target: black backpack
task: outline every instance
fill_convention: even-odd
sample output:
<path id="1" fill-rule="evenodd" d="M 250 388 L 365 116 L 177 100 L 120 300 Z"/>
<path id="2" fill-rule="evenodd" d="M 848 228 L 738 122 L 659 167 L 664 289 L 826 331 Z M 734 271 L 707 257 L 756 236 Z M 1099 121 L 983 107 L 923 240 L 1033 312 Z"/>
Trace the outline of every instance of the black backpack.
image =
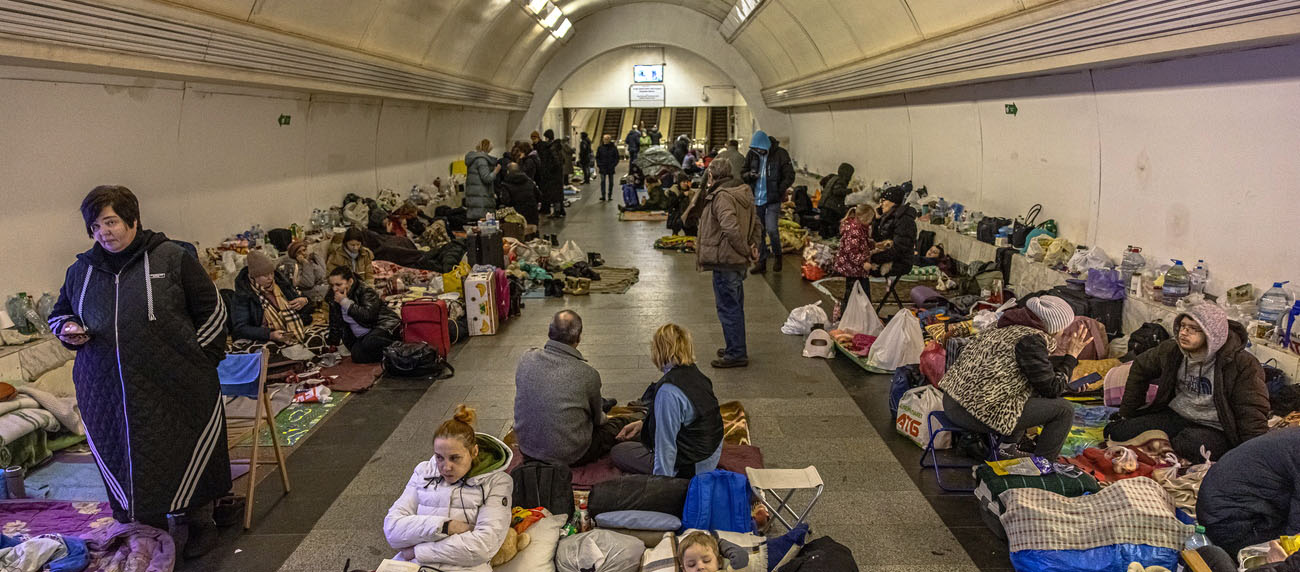
<path id="1" fill-rule="evenodd" d="M 806 544 L 796 557 L 780 568 L 775 572 L 858 572 L 859 569 L 853 557 L 852 551 L 848 548 L 829 537 L 821 537 Z"/>
<path id="2" fill-rule="evenodd" d="M 1143 353 L 1154 348 L 1171 337 L 1162 325 L 1149 321 L 1130 334 L 1128 342 L 1128 353 L 1125 357 L 1126 361 L 1135 359 Z"/>
<path id="3" fill-rule="evenodd" d="M 563 514 L 567 516 L 572 514 L 574 509 L 574 498 L 571 471 L 567 466 L 551 464 L 541 461 L 531 460 L 524 463 L 510 472 L 514 485 L 512 500 L 512 506 L 525 507 L 544 507 L 554 515 Z"/>
<path id="4" fill-rule="evenodd" d="M 383 367 L 386 374 L 395 377 L 409 377 L 432 378 L 436 380 L 451 378 L 455 372 L 454 368 L 433 348 L 424 342 L 415 343 L 395 342 L 384 349 L 383 354 Z"/>

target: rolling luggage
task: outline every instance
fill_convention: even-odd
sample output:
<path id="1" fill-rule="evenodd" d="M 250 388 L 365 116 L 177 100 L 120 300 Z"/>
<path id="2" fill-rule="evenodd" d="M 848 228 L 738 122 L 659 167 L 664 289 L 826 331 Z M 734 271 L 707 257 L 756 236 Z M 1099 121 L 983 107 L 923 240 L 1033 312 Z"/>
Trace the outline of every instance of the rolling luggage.
<path id="1" fill-rule="evenodd" d="M 425 342 L 445 358 L 449 353 L 451 345 L 449 333 L 449 313 L 445 300 L 416 300 L 403 305 L 401 309 L 401 316 L 403 324 L 403 341 L 409 343 Z"/>

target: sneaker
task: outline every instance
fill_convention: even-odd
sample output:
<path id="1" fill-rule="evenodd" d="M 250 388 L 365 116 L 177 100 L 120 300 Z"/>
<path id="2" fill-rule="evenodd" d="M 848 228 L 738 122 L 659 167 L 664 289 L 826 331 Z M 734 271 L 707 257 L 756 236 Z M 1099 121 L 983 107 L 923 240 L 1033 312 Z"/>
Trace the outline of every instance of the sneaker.
<path id="1" fill-rule="evenodd" d="M 711 362 L 711 366 L 716 369 L 720 369 L 741 367 L 745 367 L 749 364 L 747 358 L 732 359 L 720 358 L 721 359 L 716 359 Z"/>
<path id="2" fill-rule="evenodd" d="M 999 459 L 1008 459 L 1030 457 L 1034 455 L 1032 453 L 1021 450 L 1017 443 L 1004 443 L 999 445 L 997 454 Z"/>

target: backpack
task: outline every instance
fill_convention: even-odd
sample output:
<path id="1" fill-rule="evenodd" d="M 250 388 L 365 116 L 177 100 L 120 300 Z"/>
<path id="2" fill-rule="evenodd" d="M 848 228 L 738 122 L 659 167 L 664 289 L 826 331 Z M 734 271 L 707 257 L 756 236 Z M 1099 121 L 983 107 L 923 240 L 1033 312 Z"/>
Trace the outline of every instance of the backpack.
<path id="1" fill-rule="evenodd" d="M 718 530 L 746 533 L 753 533 L 756 529 L 751 513 L 750 492 L 747 478 L 741 474 L 719 469 L 693 477 L 688 488 L 681 521 L 683 529 Z"/>
<path id="2" fill-rule="evenodd" d="M 968 269 L 967 275 L 963 276 L 958 280 L 959 292 L 974 295 L 981 295 L 983 290 L 992 291 L 995 281 L 1003 279 L 1002 271 L 997 266 L 997 262 L 972 262 Z"/>
<path id="3" fill-rule="evenodd" d="M 902 366 L 896 369 L 891 379 L 889 398 L 888 402 L 892 420 L 897 418 L 899 404 L 904 394 L 909 390 L 926 384 L 927 380 L 921 371 L 919 365 L 914 364 Z"/>
<path id="4" fill-rule="evenodd" d="M 530 459 L 510 472 L 514 485 L 512 497 L 512 506 L 525 507 L 544 507 L 554 515 L 572 515 L 574 508 L 574 500 L 571 471 L 568 467 Z"/>
<path id="5" fill-rule="evenodd" d="M 640 205 L 639 197 L 635 186 L 631 184 L 624 184 L 622 188 L 624 204 L 628 207 L 636 207 Z"/>
<path id="6" fill-rule="evenodd" d="M 1127 347 L 1129 353 L 1124 357 L 1130 360 L 1135 359 L 1143 353 L 1156 347 L 1162 342 L 1172 338 L 1162 325 L 1149 321 L 1130 334 Z"/>
<path id="7" fill-rule="evenodd" d="M 422 341 L 418 343 L 395 342 L 384 349 L 382 362 L 385 374 L 397 377 L 431 377 L 435 380 L 447 379 L 453 376 L 455 372 L 454 368 L 432 347 Z"/>
<path id="8" fill-rule="evenodd" d="M 807 543 L 795 557 L 775 572 L 858 572 L 859 569 L 853 557 L 852 551 L 848 548 L 829 537 L 822 537 Z"/>

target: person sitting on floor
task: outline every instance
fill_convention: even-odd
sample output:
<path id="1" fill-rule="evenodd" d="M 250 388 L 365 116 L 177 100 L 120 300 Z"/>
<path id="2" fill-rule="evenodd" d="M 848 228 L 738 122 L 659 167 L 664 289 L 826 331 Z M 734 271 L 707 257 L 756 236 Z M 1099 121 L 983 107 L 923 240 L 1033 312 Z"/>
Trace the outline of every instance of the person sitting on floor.
<path id="1" fill-rule="evenodd" d="M 1015 308 L 1004 313 L 996 329 L 982 333 L 967 344 L 956 361 L 940 380 L 939 386 L 945 393 L 943 400 L 944 412 L 955 425 L 975 432 L 999 434 L 1010 441 L 999 446 L 999 455 L 1004 458 L 1026 456 L 1015 443 L 1029 427 L 1043 427 L 1032 454 L 1055 462 L 1073 424 L 1074 407 L 1061 397 L 1077 364 L 1077 357 L 1093 340 L 1084 329 L 1068 339 L 1067 356 L 1050 356 L 1056 345 L 1055 337 L 1069 326 L 1075 316 L 1069 304 L 1059 297 L 1041 296 L 1029 300 L 1024 308 Z"/>
<path id="2" fill-rule="evenodd" d="M 841 301 L 841 308 L 847 309 L 849 299 L 855 284 L 861 284 L 865 294 L 870 295 L 870 256 L 875 245 L 871 238 L 871 226 L 875 216 L 875 207 L 860 201 L 866 198 L 866 193 L 856 193 L 849 197 L 856 201 L 840 223 L 839 234 L 841 238 L 840 246 L 836 251 L 833 266 L 834 271 L 845 277 L 845 293 Z"/>
<path id="3" fill-rule="evenodd" d="M 670 323 L 662 326 L 656 331 L 651 344 L 651 360 L 664 376 L 646 390 L 640 401 L 647 407 L 645 420 L 628 424 L 617 437 L 621 442 L 613 448 L 612 460 L 623 472 L 688 478 L 715 470 L 721 455 L 724 429 L 717 399 L 713 391 L 712 381 L 696 367 L 692 337 L 684 327 Z"/>
<path id="4" fill-rule="evenodd" d="M 391 547 L 400 551 L 396 559 L 447 572 L 491 572 L 490 561 L 506 539 L 511 520 L 512 479 L 505 471 L 511 460 L 511 450 L 497 438 L 474 430 L 476 415 L 473 409 L 460 403 L 452 419 L 445 421 L 435 432 L 433 438 L 433 457 L 416 466 L 401 495 L 390 508 L 384 520 L 384 535 Z"/>
<path id="5" fill-rule="evenodd" d="M 329 333 L 327 341 L 331 345 L 342 343 L 351 353 L 352 361 L 359 364 L 378 363 L 383 359 L 383 350 L 396 341 L 400 340 L 401 321 L 399 316 L 385 304 L 382 298 L 376 290 L 360 281 L 359 277 L 344 265 L 331 270 L 329 280 L 333 293 L 330 309 Z"/>
<path id="6" fill-rule="evenodd" d="M 647 192 L 647 199 L 638 206 L 628 206 L 618 205 L 619 212 L 634 211 L 666 211 L 669 205 L 661 181 L 658 177 L 652 175 L 645 178 L 645 184 Z"/>
<path id="7" fill-rule="evenodd" d="M 1148 430 L 1160 430 L 1166 432 L 1176 455 L 1194 462 L 1203 462 L 1200 450 L 1203 446 L 1215 460 L 1234 447 L 1268 431 L 1269 395 L 1259 360 L 1246 350 L 1247 332 L 1241 324 L 1228 320 L 1220 306 L 1203 302 L 1175 318 L 1174 327 L 1177 336 L 1144 353 L 1134 361 L 1129 373 L 1117 420 L 1105 428 L 1107 438 L 1119 441 L 1129 440 Z M 1158 386 L 1154 402 L 1144 407 L 1150 385 Z"/>
<path id="8" fill-rule="evenodd" d="M 277 265 L 279 271 L 288 276 L 295 289 L 309 300 L 313 306 L 324 302 L 329 291 L 328 272 L 318 255 L 310 251 L 306 244 L 300 241 L 293 241 L 288 247 L 286 255 L 280 259 Z"/>
<path id="9" fill-rule="evenodd" d="M 681 166 L 683 171 L 688 175 L 693 176 L 703 172 L 703 168 L 699 163 L 696 149 L 689 149 L 682 160 Z"/>
<path id="10" fill-rule="evenodd" d="M 582 332 L 582 318 L 573 310 L 562 310 L 554 315 L 548 334 L 549 339 L 543 347 L 530 350 L 519 359 L 516 372 L 516 395 L 514 405 L 515 431 L 521 453 L 527 459 L 571 466 L 587 465 L 608 454 L 616 442 L 617 435 L 632 419 L 621 417 L 606 417 L 600 374 L 588 364 L 578 348 Z"/>
<path id="11" fill-rule="evenodd" d="M 327 267 L 331 272 L 340 267 L 346 267 L 362 281 L 367 285 L 373 286 L 374 281 L 372 264 L 375 258 L 372 250 L 364 246 L 364 234 L 360 229 L 353 227 L 340 234 L 335 234 L 330 245 L 327 258 Z"/>
<path id="12" fill-rule="evenodd" d="M 244 268 L 235 279 L 235 292 L 231 304 L 232 338 L 236 340 L 250 340 L 256 342 L 274 342 L 283 346 L 293 345 L 306 340 L 305 326 L 310 324 L 312 315 L 308 297 L 300 296 L 286 274 L 277 271 L 270 258 L 258 251 L 250 251 Z"/>
<path id="13" fill-rule="evenodd" d="M 675 237 L 680 231 L 687 236 L 694 236 L 698 229 L 697 225 L 689 226 L 684 218 L 684 214 L 694 196 L 695 192 L 692 186 L 690 177 L 684 174 L 679 174 L 675 185 L 666 192 L 668 219 L 666 223 L 667 227 Z"/>

